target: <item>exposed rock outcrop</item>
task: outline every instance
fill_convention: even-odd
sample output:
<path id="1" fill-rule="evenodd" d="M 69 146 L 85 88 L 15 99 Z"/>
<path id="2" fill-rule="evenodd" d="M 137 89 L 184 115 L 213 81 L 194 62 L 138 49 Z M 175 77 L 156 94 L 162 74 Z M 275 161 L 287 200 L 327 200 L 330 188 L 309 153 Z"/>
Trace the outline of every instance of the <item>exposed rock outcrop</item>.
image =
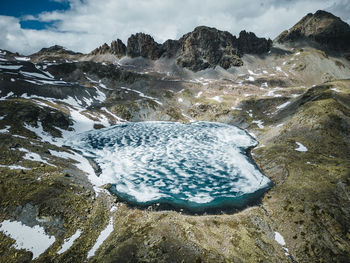
<path id="1" fill-rule="evenodd" d="M 254 33 L 242 31 L 238 39 L 227 31 L 221 31 L 211 27 L 199 26 L 194 31 L 185 35 L 179 40 L 181 44 L 180 56 L 176 59 L 179 66 L 188 68 L 194 71 L 202 70 L 211 67 L 220 66 L 227 69 L 233 66 L 240 66 L 244 64 L 240 57 L 245 53 L 260 54 L 268 52 L 273 42 L 264 38 L 258 38 Z"/>
<path id="2" fill-rule="evenodd" d="M 257 54 L 261 54 L 269 51 L 271 47 L 272 43 L 271 39 L 260 38 L 256 36 L 253 32 L 246 32 L 244 29 L 242 32 L 241 30 L 238 40 L 238 48 L 241 53 Z"/>
<path id="3" fill-rule="evenodd" d="M 163 46 L 155 41 L 154 40 L 150 35 L 142 33 L 137 33 L 130 36 L 127 43 L 127 55 L 132 58 L 142 56 L 140 57 L 148 58 L 154 60 L 160 58 L 161 56 L 164 52 Z"/>
<path id="4" fill-rule="evenodd" d="M 199 26 L 194 31 L 185 35 L 180 39 L 181 47 L 179 56 L 177 59 L 177 64 L 182 67 L 195 71 L 201 70 L 219 65 L 226 69 L 232 66 L 240 66 L 243 64 L 237 47 L 238 45 L 237 38 L 231 35 L 229 32 L 217 30 L 218 29 L 203 26 Z"/>
<path id="5" fill-rule="evenodd" d="M 120 57 L 125 56 L 126 54 L 126 45 L 119 39 L 115 40 L 117 41 L 112 41 L 110 49 L 112 54 L 114 54 Z"/>
<path id="6" fill-rule="evenodd" d="M 287 43 L 292 44 L 304 42 L 308 44 L 312 44 L 327 51 L 350 51 L 350 26 L 338 17 L 325 11 L 320 10 L 313 14 L 309 13 L 290 29 L 281 33 L 275 40 L 279 43 Z"/>
<path id="7" fill-rule="evenodd" d="M 165 51 L 162 56 L 170 58 L 173 57 L 177 56 L 177 54 L 180 48 L 180 42 L 177 40 L 173 40 L 169 39 L 163 43 L 163 48 Z"/>
<path id="8" fill-rule="evenodd" d="M 119 39 L 115 40 L 117 41 L 112 41 L 111 46 L 105 43 L 101 46 L 97 48 L 91 52 L 92 55 L 96 55 L 105 54 L 109 53 L 115 55 L 119 58 L 120 58 L 126 55 L 126 47 L 124 43 Z"/>
<path id="9" fill-rule="evenodd" d="M 103 45 L 93 50 L 90 54 L 94 55 L 105 54 L 109 52 L 110 52 L 110 48 L 108 44 L 106 43 L 103 44 Z"/>

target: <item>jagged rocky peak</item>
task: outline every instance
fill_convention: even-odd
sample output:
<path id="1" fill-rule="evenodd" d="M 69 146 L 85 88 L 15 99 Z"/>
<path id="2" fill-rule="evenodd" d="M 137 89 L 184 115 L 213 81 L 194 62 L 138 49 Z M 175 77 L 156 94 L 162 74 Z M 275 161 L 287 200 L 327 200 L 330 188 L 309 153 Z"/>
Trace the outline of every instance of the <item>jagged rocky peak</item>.
<path id="1" fill-rule="evenodd" d="M 148 58 L 154 60 L 160 58 L 161 56 L 164 52 L 163 46 L 155 41 L 150 35 L 143 33 L 137 33 L 130 36 L 127 43 L 127 55 L 132 58 L 142 56 L 140 57 Z"/>
<path id="2" fill-rule="evenodd" d="M 338 17 L 326 11 L 319 10 L 315 14 L 309 13 L 290 29 L 283 32 L 275 39 L 278 43 L 299 44 L 305 42 L 313 44 L 320 48 L 330 51 L 350 51 L 350 26 Z"/>
<path id="3" fill-rule="evenodd" d="M 120 58 L 126 55 L 126 47 L 124 43 L 119 39 L 118 39 L 111 42 L 111 46 L 110 46 L 106 43 L 105 43 L 101 46 L 97 48 L 90 53 L 92 55 L 100 55 L 109 53 L 115 55 Z"/>
<path id="4" fill-rule="evenodd" d="M 201 70 L 219 65 L 226 69 L 232 66 L 239 66 L 243 64 L 237 46 L 238 48 L 237 38 L 233 36 L 228 32 L 218 30 L 214 28 L 203 26 L 199 26 L 191 32 L 186 34 L 179 40 L 181 44 L 180 53 L 177 59 L 177 64 L 182 67 L 195 71 Z"/>
<path id="5" fill-rule="evenodd" d="M 239 66 L 243 65 L 243 61 L 241 60 L 241 56 L 246 53 L 259 54 L 269 51 L 273 41 L 262 38 L 258 38 L 254 33 L 242 31 L 238 39 L 230 33 L 226 31 L 221 31 L 215 28 L 200 26 L 193 31 L 183 36 L 179 41 L 181 45 L 180 55 L 177 59 L 177 65 L 196 71 L 201 70 L 219 65 L 225 69 L 227 69 L 233 66 Z"/>

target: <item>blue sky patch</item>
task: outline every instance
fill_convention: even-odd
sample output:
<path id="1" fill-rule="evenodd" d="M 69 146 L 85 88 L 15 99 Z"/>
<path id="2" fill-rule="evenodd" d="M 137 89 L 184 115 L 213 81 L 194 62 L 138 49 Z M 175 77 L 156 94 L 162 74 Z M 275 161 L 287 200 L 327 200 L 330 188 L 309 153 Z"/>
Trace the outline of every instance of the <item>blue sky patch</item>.
<path id="1" fill-rule="evenodd" d="M 20 18 L 27 15 L 31 15 L 35 16 L 43 12 L 51 12 L 57 10 L 63 11 L 69 9 L 70 6 L 68 1 L 57 2 L 52 0 L 37 0 L 33 1 L 23 0 L 0 0 L 0 15 L 11 16 L 15 17 Z M 45 29 L 54 22 L 43 22 L 30 20 L 28 21 L 21 21 L 21 27 L 25 29 L 33 29 L 40 30 Z"/>

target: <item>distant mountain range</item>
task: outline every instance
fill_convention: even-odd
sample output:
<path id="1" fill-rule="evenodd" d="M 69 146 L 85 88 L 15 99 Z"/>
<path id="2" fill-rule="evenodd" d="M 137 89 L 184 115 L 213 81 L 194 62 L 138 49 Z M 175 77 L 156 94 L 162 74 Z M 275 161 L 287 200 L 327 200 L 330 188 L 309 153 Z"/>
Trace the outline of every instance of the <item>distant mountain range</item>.
<path id="1" fill-rule="evenodd" d="M 161 44 L 157 43 L 151 36 L 143 33 L 138 33 L 130 36 L 126 45 L 119 39 L 115 40 L 109 45 L 106 43 L 95 49 L 89 55 L 92 59 L 94 56 L 111 55 L 118 59 L 127 56 L 131 58 L 141 57 L 153 60 L 164 58 L 175 58 L 177 64 L 181 67 L 196 71 L 214 67 L 218 65 L 225 69 L 235 66 L 242 66 L 243 62 L 241 58 L 244 54 L 253 54 L 262 55 L 270 51 L 273 42 L 270 39 L 260 38 L 251 32 L 241 31 L 238 38 L 227 31 L 221 31 L 214 28 L 203 26 L 199 26 L 191 32 L 184 35 L 178 40 L 168 40 Z M 330 13 L 321 10 L 313 14 L 309 14 L 304 17 L 295 25 L 290 29 L 283 32 L 274 40 L 276 43 L 287 44 L 290 46 L 299 47 L 311 45 L 332 53 L 350 52 L 350 26 L 339 18 Z M 42 56 L 50 56 L 50 54 L 65 55 L 82 55 L 65 49 L 59 46 L 45 48 L 30 56 L 34 58 Z"/>

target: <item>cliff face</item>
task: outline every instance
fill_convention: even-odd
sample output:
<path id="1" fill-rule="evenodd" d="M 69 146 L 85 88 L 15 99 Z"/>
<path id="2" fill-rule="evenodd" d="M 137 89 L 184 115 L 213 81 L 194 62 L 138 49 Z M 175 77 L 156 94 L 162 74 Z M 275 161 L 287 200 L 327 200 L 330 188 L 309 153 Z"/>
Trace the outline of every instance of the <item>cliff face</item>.
<path id="1" fill-rule="evenodd" d="M 302 41 L 312 43 L 310 44 L 315 44 L 319 47 L 328 51 L 350 51 L 350 26 L 339 18 L 328 12 L 319 10 L 314 14 L 308 14 L 304 17 L 296 24 L 292 28 L 281 33 L 275 40 L 279 43 L 287 43 L 291 44 Z"/>

